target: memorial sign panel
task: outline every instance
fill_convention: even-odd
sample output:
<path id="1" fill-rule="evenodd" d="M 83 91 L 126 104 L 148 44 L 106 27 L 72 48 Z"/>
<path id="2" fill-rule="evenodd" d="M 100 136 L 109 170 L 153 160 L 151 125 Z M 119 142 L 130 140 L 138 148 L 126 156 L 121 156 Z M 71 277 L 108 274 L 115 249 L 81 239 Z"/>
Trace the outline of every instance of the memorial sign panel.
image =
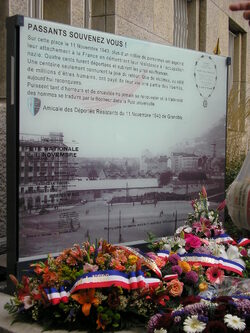
<path id="1" fill-rule="evenodd" d="M 214 201 L 219 201 L 219 195 L 224 194 L 225 139 L 227 72 L 226 58 L 132 39 L 120 36 L 39 20 L 25 18 L 20 28 L 20 38 L 18 56 L 20 66 L 19 70 L 18 143 L 19 154 L 18 165 L 18 260 L 23 261 L 43 257 L 49 252 L 56 253 L 66 247 L 89 238 L 93 241 L 97 238 L 104 238 L 113 243 L 139 243 L 147 238 L 147 231 L 159 236 L 173 234 L 176 227 L 183 224 L 189 210 L 189 201 L 204 184 Z"/>

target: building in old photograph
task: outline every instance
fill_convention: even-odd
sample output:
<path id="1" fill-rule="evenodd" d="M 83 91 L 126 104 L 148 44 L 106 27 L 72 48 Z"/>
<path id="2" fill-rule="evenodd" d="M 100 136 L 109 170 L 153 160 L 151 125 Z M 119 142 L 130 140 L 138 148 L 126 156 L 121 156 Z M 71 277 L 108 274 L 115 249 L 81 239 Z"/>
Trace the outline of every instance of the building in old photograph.
<path id="1" fill-rule="evenodd" d="M 32 139 L 30 136 L 21 136 L 19 151 L 19 161 L 20 165 L 19 172 L 19 209 L 24 210 L 39 209 L 49 207 L 56 207 L 65 202 L 68 181 L 74 177 L 75 168 L 73 162 L 72 154 L 69 150 L 67 145 L 63 141 L 63 133 L 51 133 L 47 136 L 37 137 Z"/>

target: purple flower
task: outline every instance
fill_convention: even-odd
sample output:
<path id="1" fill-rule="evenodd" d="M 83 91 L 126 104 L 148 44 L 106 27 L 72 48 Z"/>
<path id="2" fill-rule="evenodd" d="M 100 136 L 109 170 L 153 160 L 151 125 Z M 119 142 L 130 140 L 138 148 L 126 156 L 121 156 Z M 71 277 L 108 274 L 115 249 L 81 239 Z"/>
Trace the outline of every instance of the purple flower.
<path id="1" fill-rule="evenodd" d="M 159 320 L 162 316 L 160 313 L 156 313 L 158 314 L 153 315 L 150 319 L 148 323 L 147 332 L 150 333 L 154 333 L 154 331 L 157 325 Z"/>
<path id="2" fill-rule="evenodd" d="M 178 264 L 178 260 L 179 261 L 182 259 L 178 256 L 180 255 L 174 254 L 173 254 L 169 256 L 169 262 L 173 265 L 177 265 Z"/>
<path id="3" fill-rule="evenodd" d="M 198 282 L 198 278 L 199 278 L 197 273 L 193 271 L 190 271 L 186 273 L 185 277 L 187 281 L 188 282 L 192 282 L 190 283 L 196 284 Z"/>
<path id="4" fill-rule="evenodd" d="M 234 299 L 234 303 L 236 306 L 238 311 L 239 311 L 245 315 L 250 315 L 250 300 L 248 299 L 242 299 L 238 298 L 240 299 Z"/>
<path id="5" fill-rule="evenodd" d="M 172 266 L 171 270 L 172 268 L 172 273 L 175 274 L 181 275 L 182 273 L 182 269 L 179 265 L 176 265 Z"/>

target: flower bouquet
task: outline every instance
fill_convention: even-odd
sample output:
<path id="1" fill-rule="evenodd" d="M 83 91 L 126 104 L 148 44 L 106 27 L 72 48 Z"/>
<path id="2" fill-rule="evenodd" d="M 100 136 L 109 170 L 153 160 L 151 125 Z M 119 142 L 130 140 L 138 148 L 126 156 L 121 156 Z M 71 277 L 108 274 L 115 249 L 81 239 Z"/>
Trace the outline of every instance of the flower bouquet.
<path id="1" fill-rule="evenodd" d="M 186 224 L 178 229 L 173 237 L 165 237 L 151 242 L 150 247 L 152 251 L 145 254 L 136 249 L 124 246 L 116 246 L 100 241 L 94 245 L 86 242 L 81 246 L 77 245 L 65 250 L 56 259 L 49 255 L 46 261 L 32 264 L 28 275 L 23 277 L 19 283 L 14 276 L 10 276 L 16 286 L 16 295 L 4 307 L 18 319 L 38 322 L 45 328 L 83 329 L 91 332 L 109 330 L 115 330 L 148 324 L 148 333 L 185 332 L 247 332 L 250 324 L 250 301 L 249 256 L 247 247 L 250 243 L 249 238 L 236 242 L 226 234 L 220 221 L 220 212 L 224 207 L 224 203 L 215 209 L 210 209 L 206 192 L 203 187 L 198 199 L 192 201 L 194 212 L 188 216 Z"/>
<path id="2" fill-rule="evenodd" d="M 157 297 L 152 297 L 161 286 L 161 271 L 152 259 L 131 248 L 119 246 L 113 246 L 104 241 L 100 241 L 96 246 L 86 241 L 81 248 L 78 244 L 64 251 L 56 258 L 49 256 L 46 262 L 39 262 L 31 265 L 31 270 L 29 276 L 23 276 L 20 284 L 13 275 L 11 278 L 16 286 L 16 295 L 5 307 L 10 313 L 14 314 L 16 320 L 25 319 L 38 322 L 46 329 L 53 328 L 84 329 L 92 332 L 96 330 L 112 330 L 137 325 L 145 325 L 145 321 L 156 312 Z"/>
<path id="3" fill-rule="evenodd" d="M 203 187 L 198 200 L 191 201 L 195 213 L 189 215 L 186 224 L 178 229 L 173 237 L 165 237 L 151 243 L 151 247 L 160 258 L 165 258 L 166 264 L 162 269 L 163 274 L 174 274 L 178 276 L 170 283 L 179 286 L 173 294 L 170 289 L 168 307 L 163 308 L 149 320 L 148 333 L 185 332 L 223 332 L 246 331 L 250 326 L 250 279 L 243 279 L 249 275 L 249 252 L 246 248 L 250 243 L 248 239 L 241 240 L 237 243 L 225 233 L 222 224 L 219 220 L 220 212 L 226 204 L 222 203 L 216 210 L 210 210 L 206 191 Z"/>

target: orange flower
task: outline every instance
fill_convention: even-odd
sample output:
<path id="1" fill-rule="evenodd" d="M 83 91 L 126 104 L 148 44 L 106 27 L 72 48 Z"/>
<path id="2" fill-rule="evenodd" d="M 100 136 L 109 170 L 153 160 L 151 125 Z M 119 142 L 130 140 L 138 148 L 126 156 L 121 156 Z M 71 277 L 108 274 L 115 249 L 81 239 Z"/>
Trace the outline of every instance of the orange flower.
<path id="1" fill-rule="evenodd" d="M 206 291 L 208 288 L 208 286 L 206 282 L 202 282 L 199 284 L 199 288 L 200 292 Z"/>
<path id="2" fill-rule="evenodd" d="M 71 295 L 72 298 L 82 305 L 82 311 L 85 316 L 87 316 L 89 315 L 92 304 L 95 306 L 98 306 L 100 302 L 98 298 L 94 297 L 95 295 L 95 289 L 89 289 L 80 292 L 76 294 Z"/>
<path id="3" fill-rule="evenodd" d="M 201 264 L 197 263 L 195 263 L 192 265 L 192 269 L 197 272 L 200 270 Z"/>
<path id="4" fill-rule="evenodd" d="M 103 331 L 105 329 L 105 325 L 102 321 L 101 319 L 101 315 L 99 313 L 96 321 L 97 326 L 97 330 L 99 330 L 101 328 Z"/>
<path id="5" fill-rule="evenodd" d="M 170 296 L 176 297 L 181 295 L 183 291 L 183 287 L 184 283 L 180 282 L 178 279 L 174 279 L 167 283 L 167 285 L 168 291 Z"/>
<path id="6" fill-rule="evenodd" d="M 191 271 L 191 266 L 185 261 L 178 261 L 178 265 L 182 268 L 183 272 L 186 273 L 190 271 Z"/>

